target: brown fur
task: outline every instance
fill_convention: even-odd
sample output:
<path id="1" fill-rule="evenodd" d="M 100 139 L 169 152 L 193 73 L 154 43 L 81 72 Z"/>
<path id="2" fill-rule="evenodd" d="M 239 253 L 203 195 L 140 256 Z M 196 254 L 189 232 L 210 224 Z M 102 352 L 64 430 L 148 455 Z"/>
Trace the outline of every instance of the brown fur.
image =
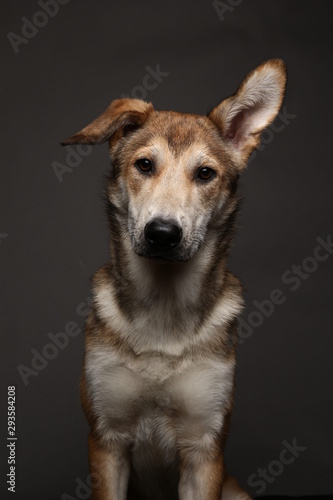
<path id="1" fill-rule="evenodd" d="M 125 99 L 114 101 L 105 112 L 63 144 L 109 142 L 112 165 L 108 183 L 106 199 L 111 237 L 109 262 L 95 274 L 93 281 L 94 302 L 86 325 L 86 351 L 81 383 L 81 399 L 91 430 L 89 438 L 89 458 L 91 471 L 99 478 L 93 488 L 93 500 L 125 500 L 128 482 L 135 499 L 151 499 L 164 498 L 179 495 L 180 500 L 219 500 L 233 498 L 249 498 L 224 471 L 223 449 L 228 430 L 233 400 L 233 383 L 237 338 L 237 317 L 242 305 L 240 282 L 226 270 L 238 209 L 237 180 L 251 152 L 259 143 L 260 133 L 275 117 L 282 102 L 285 85 L 285 67 L 281 60 L 270 60 L 249 74 L 234 95 L 214 108 L 207 117 L 154 110 L 152 105 L 139 100 Z M 145 224 L 155 216 L 172 218 L 183 230 L 180 244 L 164 251 L 162 255 L 149 246 L 144 236 Z M 213 169 L 214 175 L 208 182 L 202 182 L 197 174 L 203 166 Z M 139 170 L 137 161 L 143 158 L 151 160 L 152 170 L 147 174 Z"/>

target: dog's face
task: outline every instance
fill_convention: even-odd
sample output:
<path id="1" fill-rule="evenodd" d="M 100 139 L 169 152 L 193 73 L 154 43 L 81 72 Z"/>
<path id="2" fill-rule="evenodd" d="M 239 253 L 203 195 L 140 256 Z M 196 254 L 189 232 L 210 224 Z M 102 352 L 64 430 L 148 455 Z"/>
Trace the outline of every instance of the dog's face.
<path id="1" fill-rule="evenodd" d="M 187 261 L 194 255 L 204 239 L 208 229 L 220 222 L 222 209 L 230 191 L 230 187 L 237 177 L 237 171 L 233 164 L 228 151 L 217 128 L 210 119 L 204 117 L 166 112 L 152 112 L 146 122 L 139 128 L 117 141 L 112 151 L 114 173 L 111 177 L 108 191 L 110 200 L 125 216 L 133 249 L 138 255 L 153 258 L 160 258 L 181 261 Z"/>
<path id="2" fill-rule="evenodd" d="M 223 221 L 223 215 L 231 195 L 235 190 L 235 183 L 251 152 L 258 145 L 261 131 L 276 117 L 282 101 L 285 85 L 285 66 L 280 60 L 271 60 L 256 69 L 243 81 L 236 94 L 215 107 L 207 117 L 180 113 L 155 111 L 151 104 L 135 99 L 123 99 L 113 102 L 102 115 L 80 132 L 64 143 L 99 143 L 109 139 L 111 157 L 113 168 L 109 179 L 108 196 L 124 232 L 129 235 L 132 248 L 136 254 L 144 257 L 177 261 L 187 261 L 193 257 L 209 233 L 218 230 Z"/>

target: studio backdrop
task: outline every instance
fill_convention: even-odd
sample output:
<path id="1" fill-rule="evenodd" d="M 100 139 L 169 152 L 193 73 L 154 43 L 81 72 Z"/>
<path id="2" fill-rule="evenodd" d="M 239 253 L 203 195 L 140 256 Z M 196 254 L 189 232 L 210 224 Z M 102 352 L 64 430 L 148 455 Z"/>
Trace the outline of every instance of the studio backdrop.
<path id="1" fill-rule="evenodd" d="M 107 145 L 60 147 L 60 142 L 82 128 L 104 110 L 113 99 L 128 96 L 151 101 L 156 109 L 203 114 L 234 92 L 242 78 L 257 65 L 270 58 L 283 58 L 289 71 L 286 98 L 274 123 L 263 133 L 261 146 L 253 155 L 241 179 L 242 207 L 229 267 L 243 282 L 246 306 L 240 320 L 235 405 L 226 454 L 227 468 L 252 495 L 333 495 L 332 382 L 332 303 L 333 257 L 332 195 L 333 175 L 331 148 L 332 100 L 332 2 L 297 0 L 151 1 L 19 0 L 3 3 L 1 18 L 2 90 L 0 216 L 1 312 L 1 498 L 16 498 L 20 500 L 50 500 L 90 498 L 87 452 L 88 427 L 81 409 L 78 390 L 84 343 L 84 322 L 89 309 L 91 276 L 108 258 L 108 231 L 103 202 L 104 179 L 110 168 Z M 6 422 L 9 409 L 15 412 L 15 430 Z M 16 497 L 9 489 L 12 479 L 15 485 Z"/>

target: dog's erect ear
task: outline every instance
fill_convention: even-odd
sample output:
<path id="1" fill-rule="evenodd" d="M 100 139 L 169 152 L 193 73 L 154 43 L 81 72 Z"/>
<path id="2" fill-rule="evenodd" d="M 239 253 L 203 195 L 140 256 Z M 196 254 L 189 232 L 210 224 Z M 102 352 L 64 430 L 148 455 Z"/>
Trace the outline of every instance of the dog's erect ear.
<path id="1" fill-rule="evenodd" d="M 113 135 L 120 130 L 125 128 L 129 129 L 138 127 L 144 123 L 153 110 L 152 104 L 141 100 L 135 99 L 125 98 L 113 101 L 110 105 L 101 115 L 80 131 L 61 143 L 62 145 L 79 144 L 100 144 L 106 141 Z"/>
<path id="2" fill-rule="evenodd" d="M 243 80 L 235 94 L 222 102 L 210 112 L 208 116 L 215 124 L 219 129 L 226 141 L 230 143 L 233 149 L 240 167 L 244 168 L 249 157 L 254 148 L 260 143 L 260 134 L 275 118 L 280 108 L 284 95 L 286 83 L 286 68 L 284 62 L 279 59 L 272 59 L 262 64 L 254 70 Z"/>

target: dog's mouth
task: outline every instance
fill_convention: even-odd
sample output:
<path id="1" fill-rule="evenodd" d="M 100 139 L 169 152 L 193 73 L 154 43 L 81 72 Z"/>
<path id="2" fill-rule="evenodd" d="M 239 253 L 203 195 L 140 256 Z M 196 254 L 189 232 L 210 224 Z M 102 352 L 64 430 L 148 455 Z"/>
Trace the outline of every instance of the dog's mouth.
<path id="1" fill-rule="evenodd" d="M 175 263 L 180 262 L 178 263 L 188 262 L 196 252 L 194 251 L 195 249 L 185 246 L 181 244 L 175 247 L 171 248 L 170 247 L 166 248 L 157 247 L 153 248 L 149 245 L 144 242 L 138 242 L 132 241 L 132 248 L 135 254 L 140 257 L 149 261 L 162 264 Z"/>
<path id="2" fill-rule="evenodd" d="M 190 257 L 187 255 L 182 255 L 181 253 L 177 252 L 151 252 L 148 251 L 144 252 L 136 252 L 137 255 L 148 260 L 150 260 L 154 262 L 163 264 L 179 262 L 186 262 L 190 260 Z"/>

